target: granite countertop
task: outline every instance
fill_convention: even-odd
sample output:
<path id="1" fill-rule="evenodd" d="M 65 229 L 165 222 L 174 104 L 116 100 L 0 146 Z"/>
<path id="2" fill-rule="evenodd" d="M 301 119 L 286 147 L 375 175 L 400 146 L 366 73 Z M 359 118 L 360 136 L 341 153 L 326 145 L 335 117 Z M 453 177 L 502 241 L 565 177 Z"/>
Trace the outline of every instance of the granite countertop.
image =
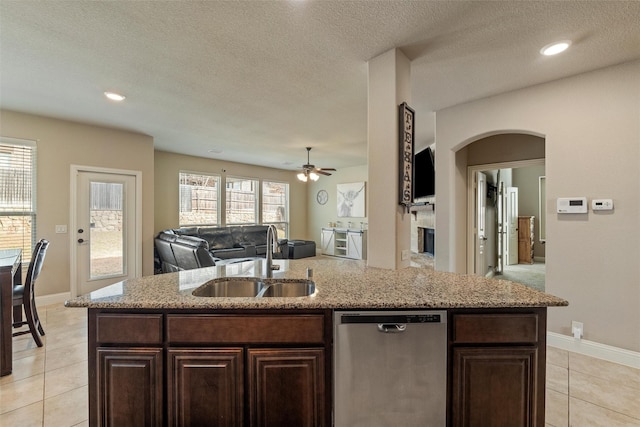
<path id="1" fill-rule="evenodd" d="M 568 302 L 560 298 L 537 291 L 520 284 L 504 280 L 487 279 L 482 277 L 435 271 L 417 267 L 410 267 L 398 270 L 390 270 L 366 266 L 365 261 L 326 257 L 295 260 L 274 260 L 274 264 L 280 265 L 281 270 L 274 272 L 273 278 L 305 279 L 307 267 L 313 269 L 313 278 L 317 289 L 313 296 L 281 298 L 268 297 L 260 298 L 195 297 L 191 294 L 194 289 L 214 278 L 228 276 L 251 277 L 265 277 L 265 260 L 260 260 L 144 277 L 116 283 L 92 293 L 66 301 L 65 307 L 80 307 L 126 309 L 344 309 L 497 308 L 567 306 Z"/>

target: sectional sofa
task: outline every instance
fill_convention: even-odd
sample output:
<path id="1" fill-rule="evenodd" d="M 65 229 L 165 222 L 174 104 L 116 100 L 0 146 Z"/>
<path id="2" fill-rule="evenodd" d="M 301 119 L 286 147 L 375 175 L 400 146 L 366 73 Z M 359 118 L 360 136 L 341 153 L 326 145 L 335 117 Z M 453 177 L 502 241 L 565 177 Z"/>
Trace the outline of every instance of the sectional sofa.
<path id="1" fill-rule="evenodd" d="M 212 266 L 217 264 L 235 262 L 245 259 L 265 256 L 267 249 L 267 226 L 261 225 L 250 225 L 246 226 L 212 227 L 195 227 L 172 229 L 162 231 L 155 237 L 156 257 L 156 271 L 161 273 Z M 274 258 L 288 258 L 289 248 L 288 239 L 278 239 L 279 251 L 274 254 Z"/>

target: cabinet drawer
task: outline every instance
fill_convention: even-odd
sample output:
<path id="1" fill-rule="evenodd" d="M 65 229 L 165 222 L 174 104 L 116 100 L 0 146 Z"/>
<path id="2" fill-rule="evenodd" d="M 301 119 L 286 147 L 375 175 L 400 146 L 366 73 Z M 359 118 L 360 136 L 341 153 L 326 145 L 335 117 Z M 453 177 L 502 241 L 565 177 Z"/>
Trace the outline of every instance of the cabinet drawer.
<path id="1" fill-rule="evenodd" d="M 169 343 L 198 343 L 203 344 L 250 343 L 323 343 L 324 337 L 324 315 L 293 315 L 289 316 L 267 315 L 244 315 L 240 316 L 228 315 L 167 315 L 167 338 Z"/>
<path id="2" fill-rule="evenodd" d="M 536 343 L 538 340 L 538 315 L 534 313 L 527 313 L 523 314 L 461 314 L 453 316 L 453 336 L 452 338 L 454 343 Z"/>
<path id="3" fill-rule="evenodd" d="M 163 314 L 128 314 L 124 315 L 120 314 L 111 314 L 103 313 L 96 316 L 96 340 L 100 343 L 120 343 L 143 344 L 162 344 L 163 340 L 162 321 Z"/>

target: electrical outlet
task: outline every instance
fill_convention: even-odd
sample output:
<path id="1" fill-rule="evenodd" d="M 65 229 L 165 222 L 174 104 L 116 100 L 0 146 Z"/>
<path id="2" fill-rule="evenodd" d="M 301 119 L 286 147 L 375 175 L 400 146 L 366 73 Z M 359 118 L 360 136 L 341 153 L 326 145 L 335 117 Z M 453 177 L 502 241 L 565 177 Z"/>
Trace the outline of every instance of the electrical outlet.
<path id="1" fill-rule="evenodd" d="M 410 251 L 408 250 L 402 250 L 401 255 L 401 260 L 404 261 L 409 259 L 410 257 Z"/>
<path id="2" fill-rule="evenodd" d="M 573 335 L 575 339 L 582 339 L 582 338 L 584 334 L 584 326 L 582 322 L 572 321 L 572 326 L 571 331 L 572 329 L 572 335 Z"/>

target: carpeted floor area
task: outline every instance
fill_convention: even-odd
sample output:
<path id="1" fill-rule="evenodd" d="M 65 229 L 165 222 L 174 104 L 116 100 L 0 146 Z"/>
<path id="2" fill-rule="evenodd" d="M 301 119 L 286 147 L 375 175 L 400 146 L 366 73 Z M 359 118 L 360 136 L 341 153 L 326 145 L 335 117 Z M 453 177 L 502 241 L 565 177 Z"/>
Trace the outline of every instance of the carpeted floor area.
<path id="1" fill-rule="evenodd" d="M 543 292 L 545 291 L 545 281 L 546 269 L 545 263 L 537 262 L 533 264 L 518 264 L 505 266 L 502 274 L 494 276 L 497 279 L 502 279 L 517 282 Z"/>

